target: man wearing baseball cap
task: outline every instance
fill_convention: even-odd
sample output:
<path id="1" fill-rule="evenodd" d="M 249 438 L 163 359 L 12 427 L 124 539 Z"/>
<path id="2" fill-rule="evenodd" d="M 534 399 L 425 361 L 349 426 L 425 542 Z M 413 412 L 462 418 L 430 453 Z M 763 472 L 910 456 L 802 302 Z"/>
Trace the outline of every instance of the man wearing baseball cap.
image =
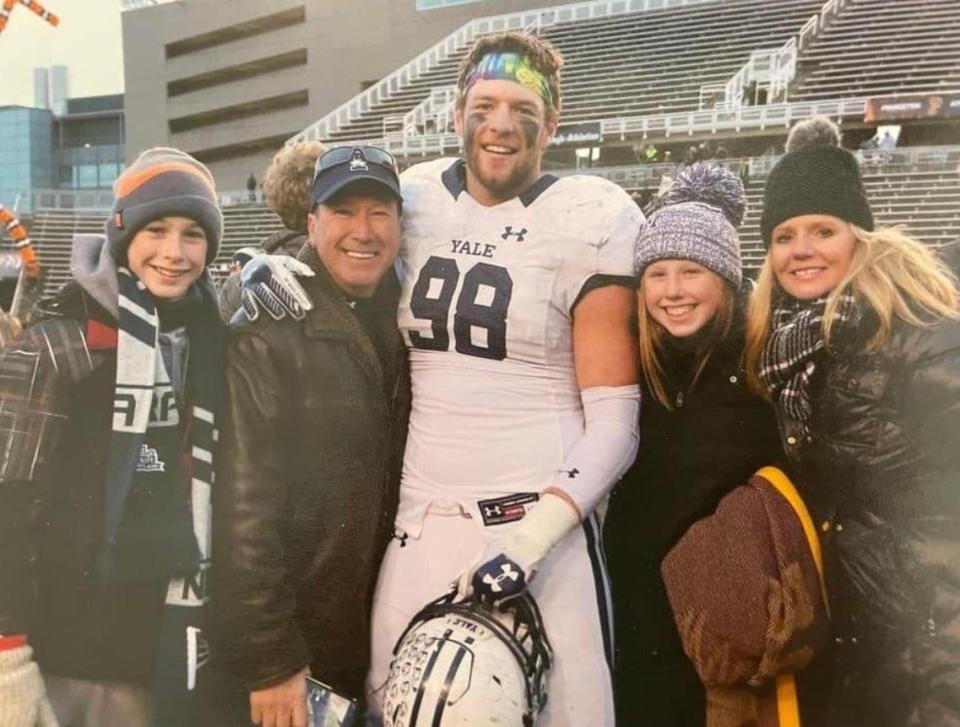
<path id="1" fill-rule="evenodd" d="M 395 160 L 379 148 L 360 146 L 334 148 L 317 160 L 307 225 L 309 243 L 298 256 L 316 275 L 301 280 L 314 305 L 302 320 L 260 317 L 254 322 L 238 320 L 228 334 L 225 420 L 214 507 L 214 551 L 221 560 L 214 580 L 215 638 L 225 660 L 250 690 L 251 720 L 257 724 L 285 727 L 306 725 L 306 675 L 312 675 L 343 696 L 362 702 L 369 659 L 369 616 L 378 567 L 394 520 L 409 403 L 409 387 L 405 350 L 395 322 L 399 287 L 392 268 L 399 249 L 401 200 Z"/>

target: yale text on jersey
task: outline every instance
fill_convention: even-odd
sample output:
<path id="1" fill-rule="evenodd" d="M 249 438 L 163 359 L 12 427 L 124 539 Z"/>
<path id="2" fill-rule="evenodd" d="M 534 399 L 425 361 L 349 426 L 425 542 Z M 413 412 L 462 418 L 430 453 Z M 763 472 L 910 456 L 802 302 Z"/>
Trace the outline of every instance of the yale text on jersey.
<path id="1" fill-rule="evenodd" d="M 456 254 L 463 254 L 488 258 L 493 258 L 497 248 L 494 244 L 455 239 L 451 241 L 452 245 L 452 252 Z"/>

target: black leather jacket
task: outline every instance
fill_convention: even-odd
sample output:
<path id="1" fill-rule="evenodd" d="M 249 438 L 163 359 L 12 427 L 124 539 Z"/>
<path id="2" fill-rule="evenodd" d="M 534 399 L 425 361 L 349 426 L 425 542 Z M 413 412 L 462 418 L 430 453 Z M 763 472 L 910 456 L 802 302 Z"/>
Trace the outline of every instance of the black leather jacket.
<path id="1" fill-rule="evenodd" d="M 826 725 L 914 725 L 928 727 L 960 724 L 960 321 L 943 321 L 921 329 L 897 319 L 888 341 L 876 353 L 865 352 L 866 334 L 844 353 L 826 353 L 819 362 L 812 389 L 813 417 L 809 439 L 803 437 L 796 422 L 780 415 L 781 434 L 787 454 L 799 467 L 801 492 L 818 525 L 824 551 L 835 641 Z"/>
<path id="2" fill-rule="evenodd" d="M 228 666 L 253 690 L 281 682 L 308 664 L 314 675 L 341 692 L 360 699 L 369 659 L 369 616 L 379 564 L 393 528 L 409 404 L 409 389 L 405 350 L 396 325 L 397 282 L 391 273 L 376 295 L 371 340 L 311 247 L 299 257 L 316 271 L 316 277 L 302 281 L 315 306 L 303 321 L 261 319 L 231 326 L 227 345 L 226 412 L 214 499 L 214 558 L 216 562 L 212 598 L 214 640 Z"/>

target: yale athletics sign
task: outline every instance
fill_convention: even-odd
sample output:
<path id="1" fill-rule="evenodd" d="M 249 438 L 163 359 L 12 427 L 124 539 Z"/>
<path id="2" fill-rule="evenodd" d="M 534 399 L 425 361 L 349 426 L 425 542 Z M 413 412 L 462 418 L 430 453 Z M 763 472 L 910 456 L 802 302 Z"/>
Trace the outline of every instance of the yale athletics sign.
<path id="1" fill-rule="evenodd" d="M 582 123 L 560 125 L 551 142 L 552 146 L 594 146 L 602 142 L 601 122 L 584 122 Z"/>

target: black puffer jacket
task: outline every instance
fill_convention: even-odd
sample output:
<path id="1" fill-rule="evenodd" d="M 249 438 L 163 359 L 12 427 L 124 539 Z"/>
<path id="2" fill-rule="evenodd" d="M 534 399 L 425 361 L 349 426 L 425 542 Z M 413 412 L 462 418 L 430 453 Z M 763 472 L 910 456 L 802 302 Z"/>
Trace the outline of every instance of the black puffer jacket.
<path id="1" fill-rule="evenodd" d="M 277 684 L 309 664 L 315 676 L 341 692 L 362 700 L 364 679 L 369 663 L 369 616 L 379 563 L 393 529 L 409 405 L 409 387 L 405 350 L 396 325 L 397 280 L 389 274 L 370 303 L 371 311 L 366 331 L 312 248 L 306 248 L 299 257 L 317 272 L 303 283 L 315 306 L 302 321 L 262 317 L 257 321 L 234 324 L 228 336 L 226 414 L 214 500 L 214 558 L 217 562 L 212 599 L 215 639 L 230 667 L 252 690 Z"/>
<path id="2" fill-rule="evenodd" d="M 704 691 L 693 667 L 684 655 L 660 574 L 661 560 L 693 522 L 713 512 L 722 496 L 744 482 L 759 468 L 782 460 L 773 407 L 748 389 L 742 368 L 743 332 L 739 327 L 716 346 L 693 391 L 688 391 L 693 375 L 693 355 L 673 350 L 664 367 L 672 374 L 666 383 L 669 397 L 678 405 L 669 411 L 644 387 L 640 424 L 640 446 L 637 459 L 611 497 L 603 532 L 612 585 L 616 642 L 615 695 L 618 724 L 692 727 L 705 721 Z"/>
<path id="3" fill-rule="evenodd" d="M 797 423 L 781 416 L 780 426 L 785 448 L 798 467 L 801 492 L 820 529 L 835 636 L 834 652 L 826 666 L 832 686 L 825 723 L 833 727 L 855 725 L 937 727 L 960 724 L 960 322 L 944 321 L 923 329 L 896 320 L 890 337 L 876 353 L 864 352 L 871 326 L 865 325 L 854 341 L 843 342 L 846 353 L 825 353 L 818 363 L 811 394 L 813 413 L 810 438 L 804 438 Z"/>

